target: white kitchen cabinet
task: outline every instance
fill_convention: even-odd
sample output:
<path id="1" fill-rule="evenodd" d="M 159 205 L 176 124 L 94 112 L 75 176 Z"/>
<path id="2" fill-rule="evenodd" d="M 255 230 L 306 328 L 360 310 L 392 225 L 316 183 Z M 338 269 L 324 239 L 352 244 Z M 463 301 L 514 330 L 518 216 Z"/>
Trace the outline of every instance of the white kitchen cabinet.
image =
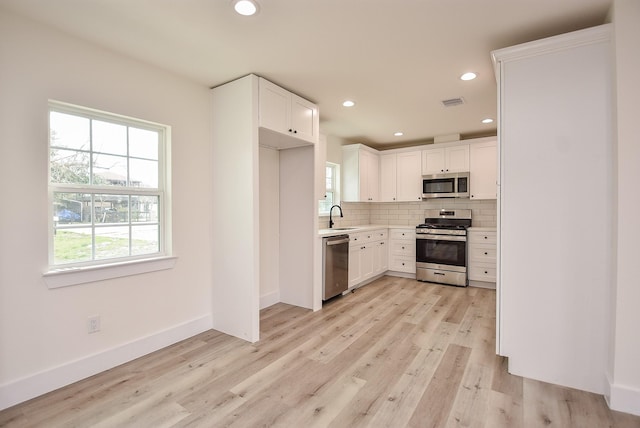
<path id="1" fill-rule="evenodd" d="M 400 202 L 417 201 L 422 200 L 422 191 L 421 151 L 413 151 L 380 155 L 380 202 Z"/>
<path id="2" fill-rule="evenodd" d="M 374 230 L 372 234 L 373 246 L 373 276 L 381 274 L 388 270 L 388 261 L 389 257 L 388 244 L 388 230 L 386 229 Z"/>
<path id="3" fill-rule="evenodd" d="M 314 144 L 318 142 L 319 132 L 319 122 L 318 109 L 316 105 L 270 82 L 264 78 L 260 78 L 259 85 L 259 126 L 272 131 Z"/>
<path id="4" fill-rule="evenodd" d="M 470 178 L 470 199 L 478 200 L 487 199 L 497 199 L 497 141 L 487 141 L 489 142 L 478 143 L 470 145 L 470 160 L 469 164 Z"/>
<path id="5" fill-rule="evenodd" d="M 387 229 L 381 229 L 363 232 L 358 232 L 350 234 L 349 255 L 349 274 L 348 287 L 352 288 L 372 278 L 385 272 L 388 266 L 388 261 L 387 238 L 388 234 Z"/>
<path id="6" fill-rule="evenodd" d="M 397 189 L 397 201 L 422 201 L 422 182 L 421 159 L 421 151 L 413 151 L 411 152 L 403 152 L 397 154 L 397 179 L 396 183 Z"/>
<path id="7" fill-rule="evenodd" d="M 377 151 L 361 144 L 343 146 L 342 185 L 342 200 L 349 202 L 368 202 L 379 201 L 379 157 Z"/>
<path id="8" fill-rule="evenodd" d="M 607 24 L 491 52 L 498 77 L 500 180 L 500 194 L 498 216 L 497 335 L 498 353 L 508 357 L 509 373 L 614 397 L 625 388 L 614 390 L 620 379 L 606 381 L 611 369 L 611 337 L 617 337 L 611 318 L 611 296 L 615 289 L 615 260 L 611 255 L 615 235 L 611 226 L 618 220 L 612 182 L 616 180 L 615 159 L 615 109 L 611 99 L 616 89 L 613 56 L 615 49 L 613 25 Z M 541 209 L 550 216 L 541 221 Z"/>
<path id="9" fill-rule="evenodd" d="M 469 144 L 461 144 L 440 148 L 430 148 L 422 151 L 422 174 L 425 175 L 446 173 L 465 172 L 469 172 Z"/>
<path id="10" fill-rule="evenodd" d="M 397 155 L 395 154 L 386 154 L 380 155 L 380 202 L 393 202 L 397 201 Z"/>
<path id="11" fill-rule="evenodd" d="M 212 226 L 213 248 L 211 288 L 212 292 L 211 308 L 215 314 L 212 325 L 217 330 L 253 342 L 260 339 L 260 302 L 277 301 L 310 309 L 321 307 L 321 282 L 315 266 L 321 252 L 321 240 L 317 239 L 317 203 L 315 199 L 314 153 L 318 146 L 305 142 L 297 147 L 277 151 L 261 149 L 270 146 L 273 140 L 265 141 L 259 121 L 260 91 L 260 77 L 249 75 L 212 89 L 211 96 L 212 141 L 211 146 L 212 191 L 214 199 L 222 206 L 234 208 L 214 210 L 209 214 Z M 287 137 L 299 142 L 297 138 Z"/>
<path id="12" fill-rule="evenodd" d="M 415 247 L 416 243 L 415 228 L 395 228 L 390 230 L 389 247 L 389 270 L 391 271 L 415 274 L 416 270 Z"/>
<path id="13" fill-rule="evenodd" d="M 497 263 L 496 254 L 496 246 L 497 244 L 495 231 L 475 230 L 471 227 L 468 231 L 468 276 L 470 281 L 478 281 L 489 284 L 483 286 L 490 288 L 495 288 Z"/>

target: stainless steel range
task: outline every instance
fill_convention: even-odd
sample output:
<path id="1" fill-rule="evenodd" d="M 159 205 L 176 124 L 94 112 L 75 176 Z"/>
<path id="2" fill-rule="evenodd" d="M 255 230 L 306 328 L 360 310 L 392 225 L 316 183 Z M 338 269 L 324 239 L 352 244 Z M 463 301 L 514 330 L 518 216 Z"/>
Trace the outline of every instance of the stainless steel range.
<path id="1" fill-rule="evenodd" d="M 440 210 L 425 210 L 425 223 L 416 227 L 416 279 L 422 281 L 433 282 L 459 286 L 467 286 L 467 228 L 472 225 L 471 210 L 465 209 L 442 209 Z"/>

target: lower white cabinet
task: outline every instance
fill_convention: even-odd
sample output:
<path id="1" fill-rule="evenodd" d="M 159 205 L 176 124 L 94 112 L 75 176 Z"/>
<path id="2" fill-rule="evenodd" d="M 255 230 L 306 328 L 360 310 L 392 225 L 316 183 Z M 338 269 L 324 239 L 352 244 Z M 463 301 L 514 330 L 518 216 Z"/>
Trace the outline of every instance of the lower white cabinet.
<path id="1" fill-rule="evenodd" d="M 396 229 L 390 229 L 389 250 L 389 270 L 399 272 L 416 274 L 416 260 L 415 247 L 416 241 L 415 232 L 415 228 L 401 228 Z"/>
<path id="2" fill-rule="evenodd" d="M 496 231 L 475 230 L 471 227 L 468 231 L 468 280 L 492 283 L 496 283 L 496 271 L 497 267 L 496 260 Z"/>
<path id="3" fill-rule="evenodd" d="M 388 233 L 387 229 L 371 230 L 373 231 L 359 232 L 350 234 L 349 255 L 349 274 L 348 287 L 351 288 L 367 280 L 388 270 L 388 256 L 387 243 Z"/>

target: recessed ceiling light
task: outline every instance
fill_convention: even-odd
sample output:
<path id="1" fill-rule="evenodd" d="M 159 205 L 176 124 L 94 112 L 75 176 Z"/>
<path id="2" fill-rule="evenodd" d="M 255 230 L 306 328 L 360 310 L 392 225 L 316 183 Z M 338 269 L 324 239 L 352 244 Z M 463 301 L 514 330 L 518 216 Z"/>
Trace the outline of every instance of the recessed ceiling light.
<path id="1" fill-rule="evenodd" d="M 355 104 L 355 102 L 350 100 L 347 100 L 342 103 L 342 105 L 345 107 L 353 107 Z"/>
<path id="2" fill-rule="evenodd" d="M 460 76 L 460 79 L 466 81 L 475 79 L 477 76 L 477 74 L 473 72 L 467 72 Z"/>
<path id="3" fill-rule="evenodd" d="M 403 132 L 398 131 L 400 132 L 395 132 L 394 135 L 395 136 L 397 137 L 405 135 L 403 133 Z"/>
<path id="4" fill-rule="evenodd" d="M 236 12 L 244 16 L 250 16 L 255 14 L 258 10 L 258 3 L 253 0 L 234 0 L 234 8 Z"/>
<path id="5" fill-rule="evenodd" d="M 482 120 L 482 123 L 487 124 L 492 123 L 494 120 L 490 118 L 486 118 Z"/>

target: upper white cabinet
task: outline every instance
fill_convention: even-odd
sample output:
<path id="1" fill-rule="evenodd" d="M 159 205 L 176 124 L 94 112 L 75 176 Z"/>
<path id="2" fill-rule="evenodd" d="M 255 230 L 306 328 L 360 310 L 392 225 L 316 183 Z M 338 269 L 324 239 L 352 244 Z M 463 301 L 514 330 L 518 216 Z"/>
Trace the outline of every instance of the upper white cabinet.
<path id="1" fill-rule="evenodd" d="M 413 151 L 409 152 L 404 152 L 380 155 L 380 202 L 416 201 L 421 200 L 422 189 L 421 186 L 421 151 Z"/>
<path id="2" fill-rule="evenodd" d="M 422 183 L 421 160 L 421 151 L 414 151 L 412 152 L 397 153 L 397 197 L 398 201 L 418 201 L 422 200 Z"/>
<path id="3" fill-rule="evenodd" d="M 469 172 L 469 144 L 463 144 L 449 147 L 428 149 L 422 151 L 422 174 L 425 175 L 445 173 L 464 172 Z"/>
<path id="4" fill-rule="evenodd" d="M 293 138 L 277 138 L 273 134 L 266 144 L 279 148 L 286 148 L 300 146 L 302 141 L 314 144 L 318 143 L 319 129 L 319 120 L 318 109 L 316 105 L 270 82 L 263 78 L 259 78 L 259 127 Z"/>
<path id="5" fill-rule="evenodd" d="M 393 202 L 397 201 L 397 155 L 395 154 L 386 154 L 380 155 L 380 202 Z"/>
<path id="6" fill-rule="evenodd" d="M 343 146 L 343 164 L 342 168 L 343 176 L 343 187 L 342 200 L 349 202 L 370 202 L 379 200 L 379 157 L 376 150 L 360 144 Z"/>
<path id="7" fill-rule="evenodd" d="M 487 142 L 474 144 L 470 145 L 470 161 L 469 165 L 470 177 L 470 199 L 478 200 L 485 199 L 497 199 L 497 141 L 489 141 Z"/>

